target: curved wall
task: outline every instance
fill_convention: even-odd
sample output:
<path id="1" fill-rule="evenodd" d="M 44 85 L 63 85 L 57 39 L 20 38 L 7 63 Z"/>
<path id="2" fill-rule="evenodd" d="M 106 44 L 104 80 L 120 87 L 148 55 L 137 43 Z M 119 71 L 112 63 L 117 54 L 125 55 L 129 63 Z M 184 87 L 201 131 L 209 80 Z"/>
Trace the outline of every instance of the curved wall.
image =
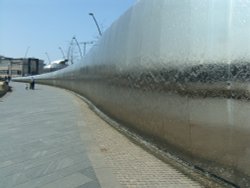
<path id="1" fill-rule="evenodd" d="M 123 15 L 104 33 L 102 37 L 82 61 L 57 72 L 36 76 L 36 81 L 40 83 L 54 85 L 72 90 L 85 96 L 103 111 L 115 119 L 149 137 L 153 138 L 184 160 L 188 161 L 201 168 L 241 187 L 248 187 L 250 182 L 250 116 L 249 92 L 250 68 L 250 1 L 234 0 L 222 0 L 218 1 L 210 0 L 177 0 L 141 0 Z M 24 77 L 15 81 L 25 81 Z"/>

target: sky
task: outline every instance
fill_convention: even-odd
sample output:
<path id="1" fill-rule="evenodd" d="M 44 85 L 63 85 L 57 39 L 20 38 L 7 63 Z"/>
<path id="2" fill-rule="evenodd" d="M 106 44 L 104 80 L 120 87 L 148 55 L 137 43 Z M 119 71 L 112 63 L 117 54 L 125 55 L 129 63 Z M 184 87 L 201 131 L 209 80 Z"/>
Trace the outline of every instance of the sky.
<path id="1" fill-rule="evenodd" d="M 83 42 L 98 40 L 98 31 L 93 19 L 89 14 L 90 12 L 94 13 L 96 19 L 102 31 L 103 32 L 128 9 L 137 1 L 135 0 L 0 0 L 0 55 L 17 58 L 32 57 L 42 59 L 48 64 L 50 58 L 51 61 L 64 58 L 59 48 L 63 49 L 64 54 L 66 55 L 70 45 L 70 42 L 74 35 L 81 46 L 83 51 Z M 87 50 L 92 47 L 91 45 L 87 45 Z M 48 54 L 49 58 L 45 55 Z"/>

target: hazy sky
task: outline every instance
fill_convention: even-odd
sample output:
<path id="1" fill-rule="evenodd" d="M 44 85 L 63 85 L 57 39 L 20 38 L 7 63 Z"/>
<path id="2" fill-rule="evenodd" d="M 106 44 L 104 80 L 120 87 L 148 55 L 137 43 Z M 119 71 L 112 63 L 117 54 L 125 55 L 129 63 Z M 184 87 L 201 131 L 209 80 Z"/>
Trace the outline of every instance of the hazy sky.
<path id="1" fill-rule="evenodd" d="M 34 57 L 44 59 L 47 64 L 48 61 L 45 52 L 47 52 L 51 60 L 62 59 L 62 54 L 59 49 L 60 46 L 66 54 L 72 37 L 75 36 L 79 42 L 97 40 L 98 32 L 92 17 L 88 15 L 89 12 L 93 12 L 103 32 L 106 29 L 130 7 L 134 4 L 136 0 L 0 0 L 0 55 L 11 57 L 24 57 L 27 50 L 28 52 L 27 57 Z"/>

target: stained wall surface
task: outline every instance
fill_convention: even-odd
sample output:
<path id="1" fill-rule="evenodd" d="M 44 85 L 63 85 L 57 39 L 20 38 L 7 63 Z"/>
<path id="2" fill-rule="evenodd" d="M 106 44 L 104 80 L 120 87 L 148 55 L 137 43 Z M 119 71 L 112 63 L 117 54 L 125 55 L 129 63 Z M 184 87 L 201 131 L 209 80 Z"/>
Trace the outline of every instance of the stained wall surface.
<path id="1" fill-rule="evenodd" d="M 141 0 L 121 16 L 104 34 L 83 60 L 57 72 L 34 77 L 37 82 L 58 86 L 72 90 L 84 96 L 90 100 L 103 111 L 118 121 L 138 131 L 145 136 L 152 138 L 182 159 L 191 163 L 234 184 L 244 187 L 250 186 L 250 106 L 249 102 L 250 58 L 250 0 L 222 0 L 218 1 L 210 0 L 156 0 Z"/>

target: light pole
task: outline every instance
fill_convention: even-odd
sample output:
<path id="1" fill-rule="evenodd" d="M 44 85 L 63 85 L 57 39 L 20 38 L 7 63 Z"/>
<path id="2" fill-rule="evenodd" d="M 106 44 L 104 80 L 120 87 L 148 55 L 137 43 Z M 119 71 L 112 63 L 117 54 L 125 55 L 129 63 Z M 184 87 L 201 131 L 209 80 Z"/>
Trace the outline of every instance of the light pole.
<path id="1" fill-rule="evenodd" d="M 86 48 L 87 44 L 93 44 L 95 42 L 93 41 L 87 41 L 82 43 L 84 46 L 84 50 L 83 53 L 85 57 L 86 54 Z"/>
<path id="2" fill-rule="evenodd" d="M 89 13 L 90 17 L 91 15 L 96 25 L 100 36 L 102 36 L 102 33 L 96 19 L 95 18 L 95 17 L 93 13 Z"/>
<path id="3" fill-rule="evenodd" d="M 65 55 L 61 47 L 59 47 L 59 49 L 61 52 L 65 61 L 65 58 L 66 60 Z"/>
<path id="4" fill-rule="evenodd" d="M 13 64 L 12 59 L 10 59 L 10 63 L 8 67 L 8 76 L 12 77 L 12 62 Z"/>
<path id="5" fill-rule="evenodd" d="M 73 64 L 73 61 L 72 56 L 73 58 L 72 53 L 72 48 L 73 42 L 73 38 L 72 38 L 69 45 L 67 53 L 67 59 L 71 61 L 71 64 Z M 71 54 L 71 58 L 70 56 Z"/>
<path id="6" fill-rule="evenodd" d="M 28 46 L 26 50 L 24 58 L 26 58 L 29 50 L 30 48 L 30 46 Z"/>
<path id="7" fill-rule="evenodd" d="M 81 59 L 83 57 L 81 49 L 79 44 L 75 36 L 71 39 L 75 40 L 76 43 L 78 47 L 80 53 Z"/>
<path id="8" fill-rule="evenodd" d="M 47 52 L 45 52 L 46 55 L 48 59 L 50 65 L 50 62 L 51 64 L 50 58 Z"/>

